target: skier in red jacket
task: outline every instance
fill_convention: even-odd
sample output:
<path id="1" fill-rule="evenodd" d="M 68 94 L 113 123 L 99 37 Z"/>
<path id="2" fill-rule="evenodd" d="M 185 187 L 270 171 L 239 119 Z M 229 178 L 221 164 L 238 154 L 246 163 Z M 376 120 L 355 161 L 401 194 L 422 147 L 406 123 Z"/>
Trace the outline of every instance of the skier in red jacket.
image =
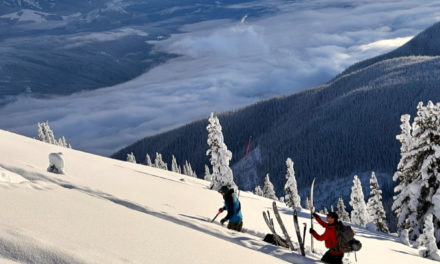
<path id="1" fill-rule="evenodd" d="M 320 225 L 325 228 L 325 232 L 321 235 L 318 235 L 316 231 L 311 228 L 310 231 L 314 238 L 320 241 L 325 241 L 325 246 L 330 249 L 324 254 L 321 260 L 325 263 L 334 264 L 342 264 L 342 260 L 344 255 L 344 253 L 338 249 L 339 243 L 338 245 L 338 240 L 336 231 L 336 227 L 339 223 L 338 220 L 338 216 L 336 212 L 331 212 L 327 214 L 327 222 L 323 221 L 318 214 L 314 213 L 313 212 L 313 216 Z"/>

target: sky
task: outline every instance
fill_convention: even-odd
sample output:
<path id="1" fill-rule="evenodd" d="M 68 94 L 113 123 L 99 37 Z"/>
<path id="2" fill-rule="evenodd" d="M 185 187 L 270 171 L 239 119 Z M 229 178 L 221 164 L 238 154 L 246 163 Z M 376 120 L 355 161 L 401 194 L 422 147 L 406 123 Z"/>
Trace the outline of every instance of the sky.
<path id="1" fill-rule="evenodd" d="M 418 33 L 440 20 L 440 2 L 433 0 L 380 1 L 376 0 L 352 1 L 348 0 L 332 1 L 323 0 L 294 2 L 264 0 L 229 6 L 229 8 L 242 8 L 248 6 L 275 7 L 278 11 L 259 18 L 243 14 L 243 18 L 236 20 L 215 20 L 182 26 L 179 34 L 172 35 L 168 38 L 150 42 L 156 51 L 176 54 L 180 56 L 156 67 L 132 80 L 122 84 L 67 96 L 38 99 L 23 95 L 14 102 L 0 109 L 0 123 L 2 128 L 28 136 L 37 137 L 37 123 L 48 120 L 57 137 L 65 136 L 73 148 L 103 155 L 110 155 L 119 149 L 144 137 L 168 130 L 195 120 L 208 117 L 210 113 L 236 109 L 266 98 L 293 93 L 323 84 L 352 64 L 365 59 L 379 55 L 401 46 Z M 72 45 L 95 41 L 105 43 L 106 38 L 112 39 L 132 34 L 144 35 L 149 33 L 127 28 L 113 34 L 93 34 L 86 38 L 72 39 Z"/>

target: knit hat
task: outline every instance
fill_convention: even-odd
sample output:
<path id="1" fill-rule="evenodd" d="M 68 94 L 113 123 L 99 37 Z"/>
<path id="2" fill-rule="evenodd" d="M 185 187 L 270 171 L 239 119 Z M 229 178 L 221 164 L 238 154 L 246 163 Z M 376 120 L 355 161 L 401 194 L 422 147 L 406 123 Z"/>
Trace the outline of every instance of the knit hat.
<path id="1" fill-rule="evenodd" d="M 334 221 L 338 221 L 339 216 L 338 215 L 336 212 L 329 212 L 327 215 L 327 217 L 331 217 L 332 218 L 336 220 Z"/>
<path id="2" fill-rule="evenodd" d="M 226 186 L 222 186 L 219 190 L 218 192 L 221 193 L 226 194 L 229 190 L 230 189 Z"/>

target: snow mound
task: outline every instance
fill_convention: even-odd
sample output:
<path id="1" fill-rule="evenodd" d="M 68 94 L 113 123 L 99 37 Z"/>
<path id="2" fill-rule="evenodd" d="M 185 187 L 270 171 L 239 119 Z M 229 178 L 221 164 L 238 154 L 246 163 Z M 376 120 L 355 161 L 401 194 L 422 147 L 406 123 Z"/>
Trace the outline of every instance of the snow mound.
<path id="1" fill-rule="evenodd" d="M 30 182 L 21 176 L 13 172 L 7 170 L 1 167 L 0 168 L 0 184 L 16 184 L 25 183 Z"/>

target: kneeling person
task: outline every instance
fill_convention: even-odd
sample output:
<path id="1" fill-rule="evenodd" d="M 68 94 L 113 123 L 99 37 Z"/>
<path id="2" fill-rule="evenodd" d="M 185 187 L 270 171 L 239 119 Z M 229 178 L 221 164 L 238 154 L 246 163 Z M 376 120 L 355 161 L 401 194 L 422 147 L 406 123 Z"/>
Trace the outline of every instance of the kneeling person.
<path id="1" fill-rule="evenodd" d="M 234 192 L 234 189 L 230 189 L 226 186 L 222 186 L 218 192 L 223 195 L 223 198 L 225 203 L 224 207 L 220 208 L 220 212 L 221 211 L 227 210 L 227 215 L 219 222 L 223 225 L 227 221 L 229 221 L 227 228 L 232 230 L 241 231 L 243 226 L 241 209 L 241 205 L 238 198 Z"/>

